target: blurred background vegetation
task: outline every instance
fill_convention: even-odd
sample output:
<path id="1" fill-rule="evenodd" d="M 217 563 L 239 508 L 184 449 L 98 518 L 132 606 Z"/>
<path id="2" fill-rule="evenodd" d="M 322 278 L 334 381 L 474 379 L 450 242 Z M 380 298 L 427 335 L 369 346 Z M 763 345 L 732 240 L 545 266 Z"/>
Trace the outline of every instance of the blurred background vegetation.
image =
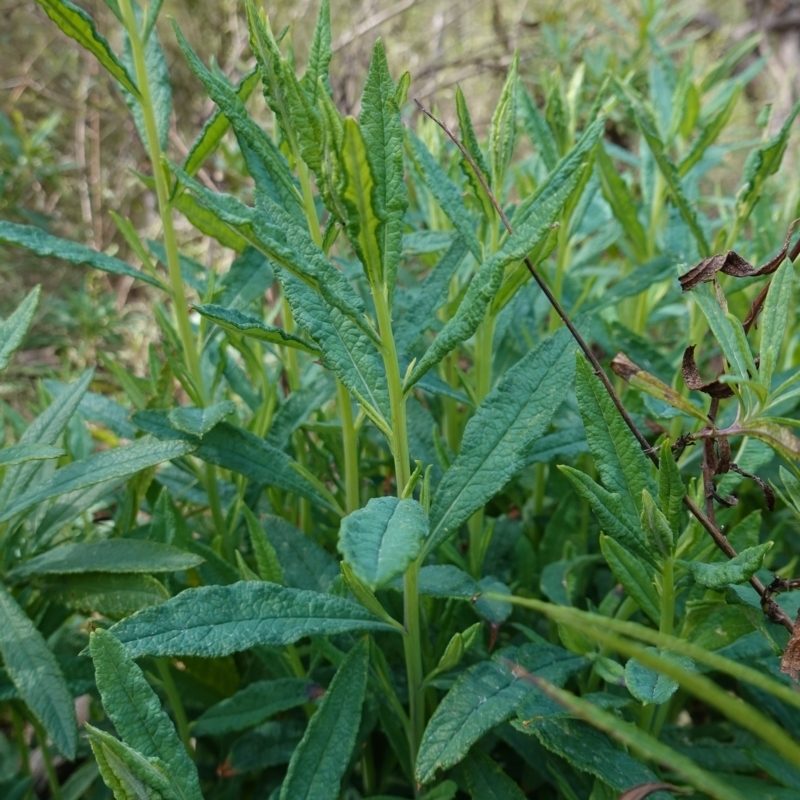
<path id="1" fill-rule="evenodd" d="M 0 19 L 0 217 L 31 223 L 123 258 L 132 258 L 109 212 L 131 218 L 146 236 L 158 238 L 159 226 L 153 196 L 135 174 L 147 161 L 117 87 L 92 59 L 59 32 L 33 0 L 1 0 Z M 582 60 L 586 66 L 584 94 L 598 90 L 609 67 L 618 74 L 647 75 L 650 48 L 641 47 L 639 21 L 654 8 L 652 1 L 494 0 L 337 0 L 332 6 L 335 61 L 330 65 L 335 99 L 341 109 L 355 113 L 374 38 L 383 36 L 395 76 L 408 69 L 413 77 L 409 94 L 438 109 L 452 123 L 455 87 L 460 84 L 467 95 L 479 135 L 486 128 L 514 49 L 520 49 L 520 75 L 539 101 L 555 75 L 571 76 Z M 144 369 L 148 345 L 156 335 L 146 287 L 133 287 L 130 281 L 0 248 L 0 316 L 8 313 L 31 284 L 45 285 L 39 318 L 0 390 L 0 398 L 19 410 L 35 396 L 33 377 L 66 375 L 100 360 L 104 351 L 136 373 Z M 669 3 L 659 25 L 675 61 L 690 57 L 708 72 L 725 58 L 733 58 L 751 36 L 760 37 L 757 49 L 738 62 L 737 69 L 756 72 L 728 131 L 739 140 L 758 138 L 757 117 L 766 102 L 774 106 L 769 128 L 778 127 L 798 93 L 800 54 L 800 0 L 727 0 L 696 5 Z M 170 135 L 170 153 L 180 160 L 213 109 L 179 51 L 166 16 L 173 16 L 203 59 L 214 57 L 225 74 L 235 81 L 252 65 L 242 8 L 236 0 L 167 0 L 159 23 L 173 81 L 174 107 L 179 110 Z M 317 10 L 316 0 L 271 3 L 267 9 L 276 32 L 289 25 L 297 62 L 303 64 Z M 199 177 L 209 186 L 226 189 L 226 176 L 243 172 L 224 168 L 241 159 L 231 134 Z M 225 269 L 221 248 L 186 225 L 182 230 L 184 250 L 205 264 Z M 98 20 L 101 31 L 113 30 L 110 10 L 99 0 L 81 3 Z M 265 123 L 270 125 L 270 116 L 259 96 L 251 101 Z M 410 101 L 404 111 L 413 125 L 416 111 Z M 730 165 L 733 190 L 741 165 Z M 623 147 L 625 126 L 618 126 Z M 724 186 L 725 171 L 715 177 Z M 798 163 L 790 151 L 787 164 Z"/>

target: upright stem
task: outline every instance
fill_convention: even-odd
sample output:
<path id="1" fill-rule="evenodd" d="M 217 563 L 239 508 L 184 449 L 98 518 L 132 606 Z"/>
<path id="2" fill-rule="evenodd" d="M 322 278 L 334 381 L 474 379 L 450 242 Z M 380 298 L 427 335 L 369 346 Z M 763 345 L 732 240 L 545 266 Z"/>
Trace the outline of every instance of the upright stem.
<path id="1" fill-rule="evenodd" d="M 52 800 L 63 800 L 63 795 L 58 777 L 47 742 L 46 734 L 43 728 L 31 714 L 30 721 L 35 731 L 38 742 L 42 753 L 43 761 L 48 780 L 49 787 Z"/>
<path id="2" fill-rule="evenodd" d="M 167 183 L 162 162 L 162 154 L 149 84 L 144 48 L 139 32 L 131 0 L 120 0 L 120 8 L 130 41 L 140 99 L 140 104 L 146 131 L 148 152 L 152 167 L 160 216 L 162 223 L 165 250 L 175 317 L 189 372 L 198 393 L 200 404 L 205 406 L 207 399 L 197 347 L 189 320 L 188 305 L 181 274 L 179 252 L 174 227 Z M 225 525 L 216 483 L 216 471 L 213 465 L 206 464 L 206 489 L 215 527 L 219 535 L 225 535 Z"/>
<path id="3" fill-rule="evenodd" d="M 396 347 L 394 339 L 387 293 L 382 286 L 373 286 L 373 295 L 381 340 L 383 345 L 383 356 L 389 394 L 392 428 L 392 438 L 391 445 L 394 458 L 397 495 L 401 496 L 410 476 L 410 458 L 408 444 L 406 408 Z M 411 761 L 415 762 L 424 727 L 424 695 L 422 687 L 424 677 L 422 661 L 421 633 L 418 582 L 420 564 L 419 560 L 411 564 L 404 575 L 404 621 L 406 632 L 404 643 L 408 682 L 410 723 L 408 733 Z"/>
<path id="4" fill-rule="evenodd" d="M 344 453 L 345 489 L 346 499 L 345 508 L 347 515 L 352 513 L 360 507 L 360 488 L 358 450 L 358 435 L 355 429 L 349 392 L 343 384 L 337 378 L 337 396 L 342 429 L 342 437 Z"/>
<path id="5" fill-rule="evenodd" d="M 168 661 L 163 658 L 155 659 L 159 676 L 173 712 L 179 737 L 190 758 L 194 760 L 195 754 L 192 745 L 187 716 L 178 690 L 171 674 Z"/>

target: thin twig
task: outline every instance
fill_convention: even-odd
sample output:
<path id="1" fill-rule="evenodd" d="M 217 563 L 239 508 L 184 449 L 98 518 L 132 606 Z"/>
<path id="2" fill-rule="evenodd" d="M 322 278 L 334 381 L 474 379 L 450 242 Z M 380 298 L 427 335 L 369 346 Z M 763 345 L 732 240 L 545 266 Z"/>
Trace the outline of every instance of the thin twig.
<path id="1" fill-rule="evenodd" d="M 658 457 L 623 405 L 622 401 L 597 358 L 570 319 L 568 315 L 534 266 L 529 257 L 525 257 L 524 262 L 531 275 L 547 298 L 552 307 L 567 328 L 590 363 L 620 415 L 640 445 L 645 454 L 658 469 L 659 465 Z M 467 149 L 446 124 L 437 118 L 415 99 L 415 103 L 422 112 L 439 126 L 459 149 L 472 168 L 509 234 L 513 234 L 512 226 L 490 188 L 484 175 Z M 735 558 L 737 553 L 717 526 L 697 505 L 686 493 L 683 502 L 689 511 L 710 535 L 718 548 L 730 558 Z M 790 618 L 766 593 L 765 586 L 754 576 L 749 581 L 764 603 L 768 603 L 771 611 L 770 619 L 784 625 L 792 633 L 795 626 Z"/>

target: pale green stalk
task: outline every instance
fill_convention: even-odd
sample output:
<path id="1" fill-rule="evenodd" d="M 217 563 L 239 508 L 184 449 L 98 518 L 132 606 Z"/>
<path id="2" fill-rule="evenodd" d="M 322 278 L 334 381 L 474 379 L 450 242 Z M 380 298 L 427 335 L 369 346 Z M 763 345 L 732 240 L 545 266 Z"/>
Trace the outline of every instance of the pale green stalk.
<path id="1" fill-rule="evenodd" d="M 120 8 L 130 41 L 140 99 L 140 104 L 146 129 L 148 152 L 152 166 L 158 204 L 162 224 L 168 272 L 175 316 L 190 375 L 198 393 L 200 404 L 205 405 L 207 401 L 199 357 L 188 314 L 188 305 L 181 274 L 179 252 L 173 222 L 168 188 L 162 161 L 162 155 L 145 60 L 144 44 L 141 40 L 132 5 L 131 0 L 120 0 Z M 215 528 L 221 536 L 226 531 L 217 488 L 216 471 L 213 465 L 205 464 L 206 488 Z"/>
<path id="2" fill-rule="evenodd" d="M 349 392 L 337 378 L 337 395 L 342 431 L 342 438 L 344 451 L 345 507 L 346 513 L 351 514 L 360 507 L 359 466 L 358 461 L 358 434 L 355 428 Z"/>
<path id="3" fill-rule="evenodd" d="M 48 780 L 49 787 L 52 800 L 63 800 L 63 795 L 58 777 L 47 742 L 47 737 L 43 728 L 37 720 L 31 714 L 30 721 L 36 734 L 37 740 L 42 753 L 43 761 Z"/>
<path id="4" fill-rule="evenodd" d="M 155 659 L 160 679 L 168 700 L 172 709 L 179 737 L 191 760 L 196 757 L 192 746 L 188 720 L 183 704 L 170 670 L 168 661 L 163 658 Z"/>

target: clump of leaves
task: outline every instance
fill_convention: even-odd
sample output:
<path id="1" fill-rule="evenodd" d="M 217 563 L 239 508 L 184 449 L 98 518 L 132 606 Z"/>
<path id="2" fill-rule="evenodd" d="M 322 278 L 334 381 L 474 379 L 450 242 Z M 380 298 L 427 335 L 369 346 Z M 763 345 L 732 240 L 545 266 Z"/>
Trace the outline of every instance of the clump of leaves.
<path id="1" fill-rule="evenodd" d="M 413 130 L 403 123 L 410 77 L 395 79 L 377 41 L 357 118 L 341 116 L 329 93 L 330 11 L 323 1 L 305 72 L 298 76 L 285 40 L 248 1 L 246 13 L 256 68 L 234 87 L 174 30 L 189 64 L 218 108 L 180 165 L 165 155 L 172 97 L 156 24 L 160 6 L 114 5 L 125 47 L 117 55 L 86 13 L 66 0 L 40 0 L 47 13 L 116 78 L 150 158 L 164 240 L 144 243 L 128 219 L 115 220 L 142 268 L 25 225 L 0 221 L 0 241 L 147 282 L 162 294 L 153 311 L 163 334 L 163 360 L 154 350 L 146 379 L 107 364 L 126 397 L 122 404 L 91 390 L 91 371 L 70 385 L 45 384 L 53 402 L 1 455 L 0 528 L 4 576 L 0 649 L 9 682 L 2 699 L 23 761 L 3 787 L 21 798 L 30 788 L 25 721 L 32 725 L 54 796 L 103 796 L 98 774 L 116 798 L 270 797 L 274 798 L 409 797 L 664 797 L 691 787 L 710 797 L 787 796 L 798 789 L 797 694 L 777 664 L 791 629 L 790 578 L 764 586 L 764 563 L 792 564 L 788 514 L 798 514 L 792 355 L 790 238 L 761 271 L 740 256 L 742 234 L 770 206 L 763 189 L 786 149 L 791 121 L 752 153 L 734 208 L 708 215 L 704 178 L 725 152 L 716 142 L 744 81 L 725 67 L 700 78 L 688 63 L 679 73 L 660 48 L 644 92 L 613 76 L 598 97 L 584 97 L 581 75 L 551 94 L 544 116 L 524 87 L 513 59 L 484 144 L 477 137 L 463 93 L 457 93 L 458 137 L 429 115 Z M 231 130 L 254 184 L 253 203 L 211 189 L 195 175 Z M 236 256 L 224 275 L 182 255 L 172 219 L 177 211 Z M 743 322 L 703 283 L 732 272 L 741 278 L 774 274 Z M 781 457 L 784 520 L 761 541 L 761 506 L 773 496 L 768 466 Z M 32 321 L 37 291 L 3 324 L 3 368 Z M 604 141 L 607 117 L 621 110 L 641 137 L 637 154 Z M 702 381 L 693 348 L 709 329 L 721 353 L 714 381 Z M 255 123 L 245 105 L 259 83 L 275 118 L 271 132 Z M 79 738 L 73 699 L 85 693 L 99 700 Z M 603 368 L 603 353 L 618 351 L 613 367 L 633 386 L 621 396 Z M 61 787 L 51 751 L 83 764 Z M 762 305 L 759 362 L 746 336 Z M 521 131 L 530 132 L 535 156 L 516 159 Z M 680 286 L 675 266 L 700 262 Z M 709 102 L 687 118 L 687 97 Z M 711 242 L 725 242 L 728 256 L 711 256 Z M 688 390 L 710 394 L 706 408 Z"/>

